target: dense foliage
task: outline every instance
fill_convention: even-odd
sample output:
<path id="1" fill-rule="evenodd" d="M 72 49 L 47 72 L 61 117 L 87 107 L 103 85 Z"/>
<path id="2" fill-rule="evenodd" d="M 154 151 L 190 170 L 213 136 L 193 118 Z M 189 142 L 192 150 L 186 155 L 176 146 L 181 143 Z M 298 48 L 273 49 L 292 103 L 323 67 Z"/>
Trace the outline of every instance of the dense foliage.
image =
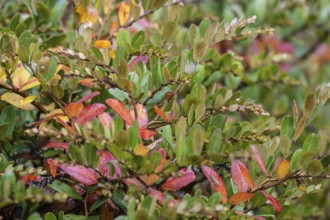
<path id="1" fill-rule="evenodd" d="M 0 4 L 0 214 L 3 219 L 187 219 L 191 218 L 238 219 L 263 219 L 274 217 L 285 219 L 317 217 L 329 218 L 330 164 L 329 134 L 330 124 L 327 101 L 330 97 L 329 52 L 329 23 L 330 5 L 327 0 L 310 3 L 306 0 L 294 1 L 260 0 L 243 1 L 191 0 L 129 0 L 125 1 L 103 0 L 66 0 L 24 1 L 4 0 Z"/>

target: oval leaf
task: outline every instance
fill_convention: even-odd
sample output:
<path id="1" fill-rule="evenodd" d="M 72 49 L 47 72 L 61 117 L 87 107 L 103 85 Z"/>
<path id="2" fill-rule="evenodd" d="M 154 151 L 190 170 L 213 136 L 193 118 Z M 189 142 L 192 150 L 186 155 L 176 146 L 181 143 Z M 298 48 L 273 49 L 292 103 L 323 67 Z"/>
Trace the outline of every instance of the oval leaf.
<path id="1" fill-rule="evenodd" d="M 165 183 L 162 184 L 161 188 L 164 190 L 175 191 L 180 189 L 186 186 L 192 182 L 196 179 L 195 173 L 192 170 L 185 168 L 180 170 L 179 169 L 178 176 L 174 177 L 171 177 L 166 180 Z"/>
<path id="2" fill-rule="evenodd" d="M 94 103 L 84 108 L 76 119 L 75 121 L 80 125 L 82 125 L 87 122 L 89 121 L 103 112 L 106 108 L 106 106 L 102 104 L 98 103 Z"/>
<path id="3" fill-rule="evenodd" d="M 230 203 L 235 205 L 246 201 L 246 200 L 250 199 L 255 195 L 251 193 L 241 192 L 239 192 L 235 194 L 230 197 L 230 200 L 229 198 Z"/>
<path id="4" fill-rule="evenodd" d="M 71 118 L 73 118 L 78 117 L 81 112 L 84 108 L 84 105 L 81 103 L 70 103 L 64 107 L 64 111 L 67 116 Z"/>
<path id="5" fill-rule="evenodd" d="M 123 103 L 115 99 L 112 99 L 110 98 L 106 100 L 106 102 L 116 113 L 120 115 L 120 116 L 128 125 L 132 125 L 133 124 L 133 120 L 131 116 L 129 111 L 128 111 Z"/>
<path id="6" fill-rule="evenodd" d="M 110 126 L 110 124 L 112 120 L 112 118 L 109 113 L 105 112 L 101 113 L 99 116 L 98 114 L 98 119 L 100 122 L 104 127 L 105 128 L 109 128 Z"/>
<path id="7" fill-rule="evenodd" d="M 228 200 L 227 193 L 224 182 L 223 181 L 219 175 L 212 169 L 209 167 L 204 165 L 203 167 L 202 165 L 202 170 L 204 174 L 207 178 L 208 180 L 211 184 L 214 190 L 220 194 L 222 199 L 222 203 L 227 203 Z"/>
<path id="8" fill-rule="evenodd" d="M 276 199 L 266 192 L 265 191 L 261 191 L 261 192 L 270 202 L 275 209 L 276 212 L 281 212 L 281 207 L 277 200 Z"/>
<path id="9" fill-rule="evenodd" d="M 258 164 L 260 169 L 261 169 L 263 173 L 267 176 L 267 172 L 266 168 L 264 164 L 264 162 L 256 146 L 252 145 L 251 144 L 251 148 Z"/>
<path id="10" fill-rule="evenodd" d="M 282 179 L 288 174 L 290 167 L 290 162 L 287 160 L 282 160 L 277 169 L 277 174 L 280 179 Z"/>
<path id="11" fill-rule="evenodd" d="M 66 164 L 62 164 L 58 166 L 61 168 L 61 169 L 72 177 L 79 182 L 84 184 L 87 185 L 93 185 L 97 183 L 98 183 L 97 177 L 95 172 L 91 168 L 87 168 L 83 166 L 79 165 L 73 165 L 73 166 Z"/>

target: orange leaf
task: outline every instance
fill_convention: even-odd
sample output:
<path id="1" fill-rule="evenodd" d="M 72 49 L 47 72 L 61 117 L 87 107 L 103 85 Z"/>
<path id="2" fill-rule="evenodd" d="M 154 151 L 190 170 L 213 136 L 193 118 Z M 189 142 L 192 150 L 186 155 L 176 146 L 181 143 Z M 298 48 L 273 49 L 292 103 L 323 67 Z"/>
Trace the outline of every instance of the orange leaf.
<path id="1" fill-rule="evenodd" d="M 174 177 L 171 177 L 166 180 L 165 183 L 162 184 L 161 187 L 163 190 L 176 191 L 188 185 L 196 179 L 195 173 L 192 170 L 185 168 L 182 169 L 177 172 L 179 172 L 178 176 Z"/>
<path id="2" fill-rule="evenodd" d="M 108 114 L 110 113 L 105 112 L 101 113 L 99 116 L 98 114 L 98 119 L 105 128 L 109 128 L 110 126 L 111 120 L 112 122 L 112 117 Z"/>
<path id="3" fill-rule="evenodd" d="M 254 185 L 251 177 L 247 169 L 243 163 L 238 160 L 234 160 L 233 162 L 232 160 L 231 170 L 232 178 L 234 183 L 237 187 L 239 192 L 244 192 L 248 191 L 249 187 L 250 189 L 254 188 Z"/>
<path id="4" fill-rule="evenodd" d="M 79 22 L 84 23 L 86 21 L 88 13 L 87 8 L 83 6 L 80 5 L 75 8 L 75 12 L 77 13 Z"/>
<path id="5" fill-rule="evenodd" d="M 154 106 L 154 109 L 157 115 L 160 116 L 166 123 L 168 120 L 168 119 L 164 112 L 159 108 L 156 106 Z"/>
<path id="6" fill-rule="evenodd" d="M 152 174 L 148 175 L 141 175 L 140 178 L 146 185 L 150 186 L 154 184 L 155 182 L 159 180 L 159 176 L 155 174 Z"/>
<path id="7" fill-rule="evenodd" d="M 49 166 L 50 173 L 54 178 L 56 175 L 57 166 L 55 164 L 53 159 L 49 158 L 48 157 L 47 162 Z"/>
<path id="8" fill-rule="evenodd" d="M 72 127 L 65 123 L 60 117 L 56 117 L 56 122 L 60 123 L 63 127 L 64 127 L 72 134 L 76 134 L 76 132 L 75 128 Z"/>
<path id="9" fill-rule="evenodd" d="M 149 130 L 145 128 L 140 128 L 139 131 L 140 136 L 145 140 L 147 140 L 151 139 L 155 134 L 156 136 L 156 132 L 152 130 Z"/>
<path id="10" fill-rule="evenodd" d="M 119 22 L 117 21 L 113 21 L 113 23 L 112 21 L 110 25 L 109 32 L 110 36 L 112 36 L 116 34 L 118 32 L 119 28 Z"/>
<path id="11" fill-rule="evenodd" d="M 133 124 L 133 120 L 131 116 L 129 111 L 128 111 L 123 103 L 115 99 L 112 99 L 110 98 L 106 100 L 106 102 L 116 113 L 120 115 L 120 116 L 128 125 L 132 125 Z"/>
<path id="12" fill-rule="evenodd" d="M 231 203 L 235 205 L 246 201 L 246 200 L 250 199 L 255 195 L 251 193 L 241 192 L 239 192 L 231 196 L 229 200 L 230 202 Z"/>
<path id="13" fill-rule="evenodd" d="M 207 178 L 216 192 L 217 192 L 221 195 L 222 203 L 227 203 L 228 200 L 227 193 L 224 182 L 223 181 L 219 175 L 212 169 L 209 167 L 205 165 L 203 165 L 202 168 L 202 170 L 204 174 Z"/>
<path id="14" fill-rule="evenodd" d="M 277 174 L 280 179 L 284 178 L 288 173 L 290 168 L 290 162 L 287 160 L 282 160 L 277 169 Z"/>
<path id="15" fill-rule="evenodd" d="M 64 110 L 65 114 L 71 118 L 74 118 L 78 116 L 84 108 L 84 105 L 80 103 L 70 103 L 64 107 Z"/>
<path id="16" fill-rule="evenodd" d="M 273 197 L 265 191 L 261 191 L 262 194 L 268 199 L 275 209 L 276 212 L 281 212 L 281 207 L 278 201 Z"/>
<path id="17" fill-rule="evenodd" d="M 128 3 L 124 2 L 120 4 L 118 12 L 119 22 L 119 23 L 121 26 L 125 24 L 127 21 L 130 15 L 130 7 Z"/>
<path id="18" fill-rule="evenodd" d="M 58 166 L 62 169 L 62 170 L 68 174 L 73 178 L 79 182 L 86 185 L 93 185 L 97 183 L 98 183 L 97 176 L 94 170 L 90 168 L 87 168 L 83 166 L 79 165 L 73 165 L 73 166 L 66 164 L 62 164 Z"/>
<path id="19" fill-rule="evenodd" d="M 83 125 L 85 123 L 89 121 L 103 112 L 106 108 L 106 106 L 100 103 L 94 103 L 84 108 L 79 115 L 75 120 L 79 125 Z"/>
<path id="20" fill-rule="evenodd" d="M 94 45 L 95 47 L 100 49 L 109 48 L 111 46 L 111 42 L 108 40 L 96 40 L 94 43 Z"/>
<path id="21" fill-rule="evenodd" d="M 247 169 L 244 164 L 240 163 L 242 164 L 239 164 L 239 166 L 244 177 L 247 183 L 250 188 L 250 189 L 254 188 L 254 184 L 252 179 L 250 175 L 248 170 Z"/>

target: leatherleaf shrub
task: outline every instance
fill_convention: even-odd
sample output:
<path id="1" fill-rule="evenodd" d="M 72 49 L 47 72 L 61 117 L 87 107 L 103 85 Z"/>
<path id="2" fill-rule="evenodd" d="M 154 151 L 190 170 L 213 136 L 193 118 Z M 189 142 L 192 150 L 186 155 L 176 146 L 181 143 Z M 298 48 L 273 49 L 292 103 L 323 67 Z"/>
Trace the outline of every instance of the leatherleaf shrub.
<path id="1" fill-rule="evenodd" d="M 314 216 L 323 216 L 321 204 L 329 204 L 326 195 L 329 190 L 329 120 L 319 118 L 330 95 L 330 85 L 316 76 L 309 87 L 304 73 L 307 67 L 300 64 L 302 60 L 319 65 L 328 57 L 317 52 L 313 59 L 306 59 L 316 47 L 294 53 L 296 47 L 302 47 L 304 38 L 300 37 L 294 44 L 288 41 L 296 32 L 312 28 L 306 17 L 312 10 L 305 12 L 306 5 L 297 5 L 304 11 L 291 14 L 282 12 L 294 8 L 284 2 L 280 11 L 277 1 L 252 1 L 254 6 L 243 7 L 240 2 L 209 1 L 131 0 L 127 1 L 99 0 L 18 1 L 8 0 L 0 3 L 0 150 L 0 214 L 3 219 L 44 219 L 48 220 L 65 219 L 264 219 L 274 217 L 290 219 L 299 215 L 312 216 L 307 210 L 314 210 Z M 274 8 L 276 19 L 257 9 L 256 2 L 261 2 Z M 289 19 L 302 23 L 288 31 L 283 31 Z M 315 202 L 300 213 L 295 206 L 304 207 L 304 198 Z M 217 9 L 206 4 L 220 5 L 219 17 L 212 15 Z M 246 15 L 239 18 L 230 18 L 235 8 L 237 17 L 246 10 Z M 289 62 L 298 54 L 302 55 L 294 62 Z M 319 40 L 327 41 L 323 34 Z"/>

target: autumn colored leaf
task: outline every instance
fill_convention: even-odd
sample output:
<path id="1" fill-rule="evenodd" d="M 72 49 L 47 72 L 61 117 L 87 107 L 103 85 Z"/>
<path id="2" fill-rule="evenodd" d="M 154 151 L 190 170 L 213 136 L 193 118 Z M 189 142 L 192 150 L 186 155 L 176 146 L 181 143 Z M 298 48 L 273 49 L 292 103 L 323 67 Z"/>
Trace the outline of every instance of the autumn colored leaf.
<path id="1" fill-rule="evenodd" d="M 84 108 L 79 115 L 74 121 L 80 125 L 84 125 L 83 124 L 89 121 L 103 112 L 106 108 L 106 106 L 100 103 L 94 103 Z"/>
<path id="2" fill-rule="evenodd" d="M 143 189 L 145 188 L 143 184 L 136 178 L 124 178 L 123 181 L 127 186 L 134 185 L 139 189 Z"/>
<path id="3" fill-rule="evenodd" d="M 160 148 L 156 150 L 161 154 L 161 160 L 159 164 L 155 169 L 155 173 L 158 173 L 162 171 L 166 163 L 166 153 L 164 149 L 163 148 Z"/>
<path id="4" fill-rule="evenodd" d="M 111 46 L 111 42 L 108 40 L 97 40 L 94 42 L 94 46 L 97 48 L 102 49 L 109 48 Z"/>
<path id="5" fill-rule="evenodd" d="M 100 93 L 99 91 L 95 91 L 93 92 L 92 92 L 88 94 L 76 102 L 77 103 L 83 103 L 99 95 Z"/>
<path id="6" fill-rule="evenodd" d="M 264 162 L 256 146 L 255 145 L 251 145 L 251 148 L 255 157 L 259 167 L 266 176 L 267 176 L 267 172 L 266 168 L 264 164 Z"/>
<path id="7" fill-rule="evenodd" d="M 245 218 L 245 216 L 248 217 L 249 219 L 262 220 L 266 220 L 264 217 L 260 216 L 250 215 L 246 215 L 248 214 L 238 211 L 235 212 L 240 216 L 244 215 Z"/>
<path id="8" fill-rule="evenodd" d="M 137 56 L 130 62 L 128 66 L 131 71 L 133 67 L 133 66 L 139 63 L 140 61 L 145 64 L 147 63 L 149 58 L 148 55 L 139 55 Z"/>
<path id="9" fill-rule="evenodd" d="M 141 143 L 137 145 L 134 149 L 134 154 L 137 155 L 143 156 L 147 155 L 150 150 L 143 145 L 143 142 L 141 142 Z"/>
<path id="10" fill-rule="evenodd" d="M 86 7 L 80 5 L 76 7 L 75 10 L 76 13 L 78 17 L 79 22 L 84 23 L 86 21 L 88 13 L 88 11 Z"/>
<path id="11" fill-rule="evenodd" d="M 123 26 L 127 21 L 130 15 L 130 7 L 128 3 L 124 2 L 122 2 L 119 7 L 118 13 L 119 21 L 120 26 Z"/>
<path id="12" fill-rule="evenodd" d="M 93 8 L 89 8 L 87 14 L 86 22 L 92 22 L 90 23 L 95 24 L 97 21 L 99 17 L 98 15 L 98 11 L 97 10 Z"/>
<path id="13" fill-rule="evenodd" d="M 140 105 L 139 103 L 135 105 L 135 108 L 137 112 L 138 123 L 140 128 L 143 128 L 147 126 L 148 122 L 148 116 L 146 108 L 141 103 Z M 133 108 L 131 108 L 130 113 L 132 119 L 136 119 L 135 117 L 135 113 Z"/>
<path id="14" fill-rule="evenodd" d="M 254 184 L 249 172 L 243 163 L 239 163 L 239 166 L 243 175 L 245 179 L 245 180 L 250 188 L 251 189 L 255 188 L 254 187 Z"/>
<path id="15" fill-rule="evenodd" d="M 161 117 L 166 123 L 168 120 L 168 118 L 162 110 L 155 105 L 154 108 L 155 111 L 158 116 Z"/>
<path id="16" fill-rule="evenodd" d="M 30 184 L 32 182 L 38 181 L 42 178 L 40 176 L 32 175 L 30 174 L 26 176 L 21 176 L 20 179 L 24 184 Z"/>
<path id="17" fill-rule="evenodd" d="M 153 188 L 149 187 L 148 190 L 150 196 L 156 199 L 159 204 L 162 205 L 165 203 L 166 199 L 166 195 L 162 192 Z"/>
<path id="18" fill-rule="evenodd" d="M 116 35 L 119 29 L 119 22 L 117 21 L 113 21 L 110 23 L 109 32 L 110 36 L 112 36 Z"/>
<path id="19" fill-rule="evenodd" d="M 150 174 L 148 175 L 141 175 L 140 178 L 145 184 L 149 186 L 153 185 L 156 181 L 158 181 L 160 177 L 158 175 L 154 174 Z"/>
<path id="20" fill-rule="evenodd" d="M 275 209 L 276 212 L 281 212 L 281 207 L 278 201 L 273 197 L 265 191 L 261 191 L 261 193 L 265 196 Z"/>
<path id="21" fill-rule="evenodd" d="M 112 154 L 108 151 L 106 150 L 102 150 L 97 153 L 99 156 L 99 163 L 96 170 L 101 171 L 99 172 L 110 180 L 115 180 L 119 177 L 121 176 L 121 170 L 119 166 L 116 162 L 116 160 Z M 108 165 L 106 164 L 111 163 L 114 167 L 115 171 L 113 175 L 111 177 L 110 174 L 110 169 Z"/>
<path id="22" fill-rule="evenodd" d="M 62 149 L 67 150 L 69 145 L 69 143 L 59 142 L 50 142 L 46 145 L 46 149 L 47 148 Z"/>
<path id="23" fill-rule="evenodd" d="M 133 120 L 131 116 L 129 111 L 128 111 L 123 103 L 115 99 L 112 99 L 110 98 L 106 100 L 106 102 L 116 113 L 120 115 L 120 116 L 128 125 L 132 125 L 133 124 Z"/>
<path id="24" fill-rule="evenodd" d="M 36 86 L 39 86 L 40 84 L 40 83 L 37 78 L 34 77 L 28 72 L 27 71 L 21 63 L 20 63 L 16 69 L 15 69 L 14 73 L 10 76 L 14 87 L 20 91 L 20 92 L 25 91 Z"/>
<path id="25" fill-rule="evenodd" d="M 88 78 L 87 79 L 83 79 L 79 81 L 81 85 L 91 88 L 96 87 L 97 85 L 97 84 L 93 82 L 97 80 L 96 79 L 92 79 Z"/>
<path id="26" fill-rule="evenodd" d="M 50 173 L 54 178 L 56 175 L 57 165 L 56 167 L 54 160 L 55 159 L 48 158 L 47 161 L 49 168 Z"/>
<path id="27" fill-rule="evenodd" d="M 222 203 L 227 203 L 228 200 L 227 193 L 224 182 L 223 181 L 219 175 L 211 168 L 205 165 L 203 165 L 202 168 L 202 170 L 204 174 L 207 178 L 214 190 L 220 194 L 221 195 Z"/>
<path id="28" fill-rule="evenodd" d="M 150 140 L 155 134 L 156 136 L 156 131 L 145 129 L 147 128 L 140 128 L 139 131 L 140 136 L 145 140 Z"/>
<path id="29" fill-rule="evenodd" d="M 109 113 L 105 112 L 101 113 L 99 116 L 98 114 L 98 119 L 104 127 L 105 128 L 109 128 L 110 126 L 110 124 L 112 120 L 112 118 Z"/>
<path id="30" fill-rule="evenodd" d="M 31 104 L 26 104 L 28 103 L 24 101 L 25 99 L 24 97 L 15 93 L 11 92 L 7 92 L 1 96 L 1 100 L 6 102 L 18 108 L 20 108 L 26 110 L 33 110 L 36 108 Z M 27 105 L 22 105 L 25 104 Z"/>
<path id="31" fill-rule="evenodd" d="M 73 118 L 78 117 L 81 112 L 84 108 L 84 105 L 81 103 L 70 103 L 68 104 L 64 107 L 64 111 L 67 116 L 71 118 Z"/>
<path id="32" fill-rule="evenodd" d="M 282 160 L 277 169 L 277 174 L 280 179 L 282 179 L 288 174 L 290 167 L 290 162 L 287 160 Z"/>
<path id="33" fill-rule="evenodd" d="M 36 98 L 36 96 L 34 95 L 30 95 L 32 96 L 28 96 L 21 100 L 20 101 L 20 105 L 21 103 L 22 107 L 24 107 L 28 105 L 33 102 Z"/>
<path id="34" fill-rule="evenodd" d="M 94 170 L 90 168 L 86 168 L 86 167 L 79 165 L 75 165 L 61 164 L 57 166 L 77 181 L 83 184 L 88 185 L 93 185 L 97 183 L 98 183 L 97 176 Z"/>
<path id="35" fill-rule="evenodd" d="M 60 123 L 63 127 L 67 129 L 71 134 L 76 134 L 76 132 L 75 128 L 70 126 L 59 117 L 56 117 L 56 122 Z"/>
<path id="36" fill-rule="evenodd" d="M 231 204 L 234 204 L 235 205 L 246 201 L 247 200 L 251 199 L 254 195 L 253 193 L 239 192 L 231 196 L 229 200 Z"/>
<path id="37" fill-rule="evenodd" d="M 247 169 L 243 163 L 238 160 L 234 160 L 233 162 L 232 160 L 231 170 L 232 178 L 234 183 L 238 188 L 238 192 L 244 192 L 248 191 L 249 187 L 250 189 L 254 188 L 254 184 L 250 175 Z"/>
<path id="38" fill-rule="evenodd" d="M 192 170 L 185 168 L 182 169 L 178 171 L 178 176 L 168 178 L 161 186 L 162 189 L 165 190 L 172 191 L 176 191 L 188 185 L 196 179 L 195 173 Z"/>

